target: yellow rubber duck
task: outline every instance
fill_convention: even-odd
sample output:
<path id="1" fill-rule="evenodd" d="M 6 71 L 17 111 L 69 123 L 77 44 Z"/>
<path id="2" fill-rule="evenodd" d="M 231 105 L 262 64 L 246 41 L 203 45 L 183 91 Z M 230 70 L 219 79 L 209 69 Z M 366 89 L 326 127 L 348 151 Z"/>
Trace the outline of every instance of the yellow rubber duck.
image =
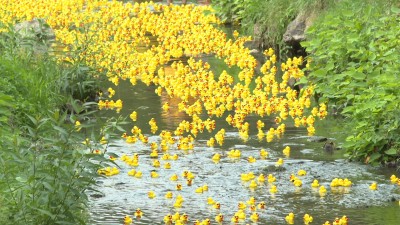
<path id="1" fill-rule="evenodd" d="M 158 178 L 159 176 L 159 174 L 155 171 L 151 171 L 151 175 L 150 173 L 151 177 L 152 178 Z"/>
<path id="2" fill-rule="evenodd" d="M 316 188 L 318 188 L 320 185 L 318 181 L 319 180 L 314 179 L 311 185 L 311 187 Z"/>
<path id="3" fill-rule="evenodd" d="M 295 179 L 297 180 L 294 180 L 293 184 L 295 185 L 293 186 L 300 187 L 302 186 L 302 181 L 300 179 Z"/>
<path id="4" fill-rule="evenodd" d="M 260 202 L 257 206 L 258 209 L 265 209 L 266 208 L 266 204 L 263 200 L 262 202 Z"/>
<path id="5" fill-rule="evenodd" d="M 281 167 L 282 166 L 284 162 L 282 158 L 279 158 L 275 165 L 277 167 Z"/>
<path id="6" fill-rule="evenodd" d="M 182 190 L 182 186 L 179 182 L 177 185 L 176 183 L 176 189 L 177 191 L 181 191 Z"/>
<path id="7" fill-rule="evenodd" d="M 322 225 L 330 225 L 332 224 L 328 221 L 327 221 Z"/>
<path id="8" fill-rule="evenodd" d="M 202 186 L 203 192 L 208 191 L 208 189 L 209 189 L 207 184 L 206 184 Z"/>
<path id="9" fill-rule="evenodd" d="M 343 185 L 344 187 L 348 187 L 352 186 L 352 182 L 348 179 L 346 177 L 343 181 Z"/>
<path id="10" fill-rule="evenodd" d="M 171 159 L 175 161 L 178 160 L 179 156 L 177 154 L 173 154 L 175 155 L 172 155 Z"/>
<path id="11" fill-rule="evenodd" d="M 188 170 L 184 170 L 182 173 L 182 177 L 184 178 L 188 178 L 189 171 Z"/>
<path id="12" fill-rule="evenodd" d="M 167 169 L 171 169 L 171 165 L 168 161 L 166 164 L 165 162 L 164 168 Z"/>
<path id="13" fill-rule="evenodd" d="M 308 224 L 312 222 L 313 221 L 313 217 L 308 214 L 305 214 L 303 217 L 304 224 Z"/>
<path id="14" fill-rule="evenodd" d="M 132 170 L 128 171 L 128 175 L 131 176 L 135 176 L 136 172 L 135 168 L 134 170 L 133 168 Z"/>
<path id="15" fill-rule="evenodd" d="M 177 181 L 178 179 L 178 175 L 177 174 L 173 174 L 170 178 L 171 181 Z"/>
<path id="16" fill-rule="evenodd" d="M 203 220 L 201 223 L 201 225 L 211 225 L 211 220 L 207 218 L 208 219 Z"/>
<path id="17" fill-rule="evenodd" d="M 376 182 L 373 182 L 369 187 L 369 189 L 374 190 L 374 191 L 377 190 L 377 186 L 378 187 Z"/>
<path id="18" fill-rule="evenodd" d="M 273 194 L 277 193 L 278 189 L 277 191 L 277 186 L 276 185 L 272 185 L 270 189 L 269 190 L 270 193 Z"/>
<path id="19" fill-rule="evenodd" d="M 238 205 L 238 209 L 244 210 L 244 208 L 245 210 L 247 206 L 246 205 L 244 202 L 239 202 Z"/>
<path id="20" fill-rule="evenodd" d="M 255 197 L 251 196 L 253 197 L 250 197 L 248 201 L 246 203 L 249 205 L 253 205 L 257 202 L 256 201 Z"/>
<path id="21" fill-rule="evenodd" d="M 169 191 L 169 193 L 168 191 L 165 195 L 165 198 L 170 199 L 173 197 L 173 193 Z"/>
<path id="22" fill-rule="evenodd" d="M 287 146 L 282 150 L 284 151 L 282 151 L 285 156 L 285 157 L 289 157 L 290 155 L 290 150 L 291 150 L 289 146 Z"/>
<path id="23" fill-rule="evenodd" d="M 211 198 L 213 197 L 208 197 L 207 200 L 207 204 L 212 205 L 216 204 L 215 203 L 215 201 Z"/>
<path id="24" fill-rule="evenodd" d="M 184 200 L 182 195 L 178 194 L 176 198 L 176 201 L 180 201 L 183 202 Z"/>
<path id="25" fill-rule="evenodd" d="M 181 220 L 184 225 L 188 220 L 188 218 L 189 218 L 187 214 L 183 213 L 180 217 L 180 222 Z"/>
<path id="26" fill-rule="evenodd" d="M 256 158 L 252 157 L 254 156 L 249 156 L 248 158 L 248 162 L 251 163 L 252 163 L 256 162 Z"/>
<path id="27" fill-rule="evenodd" d="M 203 193 L 203 187 L 198 187 L 197 189 L 196 187 L 195 193 Z"/>
<path id="28" fill-rule="evenodd" d="M 194 179 L 195 177 L 195 175 L 191 172 L 189 171 L 187 175 L 187 179 Z"/>
<path id="29" fill-rule="evenodd" d="M 180 220 L 176 220 L 174 224 L 175 225 L 185 225 L 186 222 L 183 221 L 179 219 Z"/>
<path id="30" fill-rule="evenodd" d="M 293 212 L 289 213 L 285 218 L 286 222 L 289 224 L 294 224 L 294 218 L 295 216 Z"/>
<path id="31" fill-rule="evenodd" d="M 246 175 L 250 178 L 248 179 L 254 179 L 255 177 L 255 176 L 253 172 L 250 172 Z"/>
<path id="32" fill-rule="evenodd" d="M 250 184 L 249 185 L 250 188 L 257 188 L 258 185 L 256 181 L 255 180 L 251 180 Z"/>
<path id="33" fill-rule="evenodd" d="M 160 167 L 160 161 L 158 160 L 154 160 L 153 163 L 153 167 L 157 167 L 156 168 Z"/>
<path id="34" fill-rule="evenodd" d="M 391 175 L 390 179 L 392 184 L 396 184 L 399 180 L 399 179 L 396 175 L 392 174 L 394 175 Z"/>
<path id="35" fill-rule="evenodd" d="M 168 160 L 172 157 L 167 153 L 165 154 L 163 154 L 162 159 L 163 160 Z"/>
<path id="36" fill-rule="evenodd" d="M 259 220 L 259 214 L 256 212 L 255 212 L 250 216 L 250 220 L 255 223 Z"/>
<path id="37" fill-rule="evenodd" d="M 320 196 L 325 196 L 327 191 L 325 187 L 326 186 L 321 185 L 319 188 L 319 192 Z"/>
<path id="38" fill-rule="evenodd" d="M 240 222 L 239 216 L 235 215 L 231 218 L 231 222 L 235 224 Z"/>
<path id="39" fill-rule="evenodd" d="M 212 158 L 213 161 L 216 162 L 220 161 L 220 158 L 222 156 L 218 153 L 214 154 L 214 156 Z"/>
<path id="40" fill-rule="evenodd" d="M 132 219 L 129 215 L 126 215 L 124 218 L 124 225 L 127 225 L 132 224 L 133 220 Z"/>
<path id="41" fill-rule="evenodd" d="M 156 196 L 155 192 L 153 191 L 149 191 L 148 193 L 148 197 L 151 199 L 155 198 Z"/>
<path id="42" fill-rule="evenodd" d="M 235 150 L 233 156 L 235 158 L 240 158 L 241 156 L 241 151 L 239 150 Z"/>
<path id="43" fill-rule="evenodd" d="M 276 177 L 275 177 L 271 174 L 269 174 L 267 178 L 268 182 L 268 183 L 272 183 L 276 181 Z"/>
<path id="44" fill-rule="evenodd" d="M 218 223 L 222 223 L 224 220 L 224 216 L 220 213 L 215 217 L 215 221 Z"/>
<path id="45" fill-rule="evenodd" d="M 140 208 L 137 208 L 134 214 L 136 218 L 141 218 L 143 215 L 143 213 Z"/>
<path id="46" fill-rule="evenodd" d="M 150 153 L 150 157 L 153 158 L 158 158 L 158 153 L 156 149 L 154 150 Z"/>
<path id="47" fill-rule="evenodd" d="M 168 215 L 164 216 L 163 220 L 165 223 L 166 224 L 171 224 L 172 222 L 172 215 L 170 214 L 166 214 Z"/>
<path id="48" fill-rule="evenodd" d="M 265 149 L 261 149 L 259 154 L 260 154 L 261 159 L 266 159 L 268 157 L 268 153 Z"/>
<path id="49" fill-rule="evenodd" d="M 216 202 L 213 204 L 213 208 L 216 209 L 220 209 L 221 204 L 218 202 Z"/>
<path id="50" fill-rule="evenodd" d="M 245 210 L 240 210 L 242 209 L 238 210 L 235 214 L 237 216 L 238 216 L 240 221 L 242 221 L 246 219 L 246 215 L 244 211 Z"/>
<path id="51" fill-rule="evenodd" d="M 139 165 L 139 161 L 136 159 L 132 159 L 134 160 L 130 160 L 126 163 L 129 163 L 127 164 L 134 167 L 138 167 Z"/>
<path id="52" fill-rule="evenodd" d="M 177 199 L 173 205 L 173 207 L 177 208 L 181 208 L 183 203 L 183 201 L 178 200 Z"/>
<path id="53" fill-rule="evenodd" d="M 251 180 L 251 178 L 248 174 L 244 173 L 245 174 L 241 174 L 241 180 L 243 181 L 247 181 Z"/>
<path id="54" fill-rule="evenodd" d="M 308 173 L 306 171 L 301 169 L 301 170 L 298 171 L 298 175 L 300 176 L 304 176 Z"/>
<path id="55" fill-rule="evenodd" d="M 342 216 L 339 220 L 340 225 L 347 225 L 348 223 L 348 218 L 345 214 L 344 216 Z"/>
<path id="56" fill-rule="evenodd" d="M 191 179 L 187 179 L 186 182 L 187 186 L 191 186 L 193 182 L 193 180 Z"/>
<path id="57" fill-rule="evenodd" d="M 176 221 L 180 219 L 180 215 L 179 212 L 177 212 L 173 215 L 172 216 L 172 221 Z"/>
<path id="58" fill-rule="evenodd" d="M 136 171 L 135 176 L 134 174 L 135 178 L 141 178 L 142 176 L 142 172 L 140 171 Z"/>
<path id="59" fill-rule="evenodd" d="M 331 181 L 330 186 L 333 187 L 338 187 L 339 185 L 339 179 L 337 178 L 335 178 Z"/>

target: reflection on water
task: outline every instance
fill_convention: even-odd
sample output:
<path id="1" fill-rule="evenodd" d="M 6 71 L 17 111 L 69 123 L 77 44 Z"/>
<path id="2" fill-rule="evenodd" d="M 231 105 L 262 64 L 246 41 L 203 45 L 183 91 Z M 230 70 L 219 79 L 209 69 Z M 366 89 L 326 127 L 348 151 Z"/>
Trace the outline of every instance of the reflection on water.
<path id="1" fill-rule="evenodd" d="M 139 179 L 128 176 L 127 172 L 132 169 L 121 161 L 115 162 L 120 166 L 121 173 L 117 176 L 99 179 L 99 189 L 105 196 L 98 198 L 90 198 L 91 224 L 121 224 L 125 215 L 132 215 L 136 208 L 141 208 L 144 214 L 140 220 L 134 219 L 134 224 L 164 224 L 163 218 L 166 214 L 178 212 L 189 214 L 189 225 L 197 219 L 202 220 L 209 217 L 213 221 L 218 212 L 224 214 L 227 225 L 237 208 L 238 202 L 245 201 L 254 196 L 258 202 L 263 201 L 267 204 L 266 210 L 258 210 L 260 217 L 259 224 L 285 224 L 284 216 L 294 211 L 296 224 L 303 224 L 302 217 L 306 212 L 314 217 L 314 224 L 321 224 L 329 220 L 346 215 L 350 218 L 351 224 L 398 224 L 400 207 L 398 203 L 400 196 L 400 188 L 390 183 L 389 177 L 394 171 L 382 171 L 360 164 L 347 162 L 343 158 L 344 150 L 337 150 L 331 153 L 324 152 L 322 142 L 310 142 L 305 130 L 301 130 L 288 126 L 285 136 L 276 142 L 268 143 L 259 141 L 254 130 L 250 130 L 251 137 L 244 144 L 236 131 L 227 127 L 225 143 L 222 147 L 209 148 L 206 143 L 211 134 L 206 133 L 199 135 L 193 151 L 181 151 L 172 146 L 168 154 L 178 154 L 180 158 L 176 161 L 170 161 L 172 169 L 164 169 L 165 160 L 161 160 L 161 168 L 154 168 L 150 156 L 150 146 L 142 143 L 128 144 L 122 141 L 115 142 L 120 147 L 114 147 L 108 150 L 119 155 L 136 153 L 140 155 L 139 166 L 135 169 L 143 172 L 143 177 Z M 159 97 L 154 92 L 154 87 L 145 85 L 139 82 L 134 88 L 127 83 L 121 83 L 118 87 L 118 97 L 124 101 L 124 107 L 120 114 L 127 116 L 135 109 L 138 113 L 138 121 L 130 126 L 137 125 L 142 128 L 144 133 L 150 134 L 149 119 L 155 118 L 160 129 L 174 130 L 178 122 L 189 118 L 176 110 L 176 101 L 165 96 Z M 266 175 L 272 173 L 277 179 L 278 194 L 272 195 L 269 191 L 271 185 L 266 182 L 253 189 L 249 188 L 249 182 L 245 182 L 240 179 L 240 174 L 252 172 L 257 176 L 261 173 Z M 329 185 L 334 177 L 349 178 L 353 183 L 352 187 L 332 190 Z M 290 174 L 296 174 L 299 169 L 307 170 L 307 175 L 301 178 L 303 182 L 303 187 L 295 187 L 289 179 Z M 287 145 L 291 147 L 291 158 L 284 158 L 283 170 L 275 170 L 276 159 L 284 156 L 281 150 Z M 325 125 L 326 130 L 316 134 L 338 139 L 340 131 L 336 126 Z M 310 185 L 314 179 L 318 179 L 321 185 L 325 185 L 329 191 L 323 199 Z M 181 208 L 173 208 L 175 196 L 171 201 L 163 196 L 169 191 L 173 192 L 174 196 L 182 195 L 185 200 Z M 192 171 L 196 176 L 191 187 L 187 186 L 181 175 L 184 170 Z M 239 159 L 233 160 L 227 157 L 227 151 L 234 148 L 241 150 L 243 156 Z M 173 173 L 179 174 L 179 181 L 183 186 L 182 191 L 175 191 L 176 182 L 168 180 Z M 207 204 L 208 196 L 221 203 L 221 210 L 216 210 Z M 259 151 L 263 148 L 268 150 L 270 156 L 264 160 L 259 159 Z M 166 101 L 172 105 L 169 113 L 163 113 L 161 107 Z M 216 164 L 210 159 L 216 152 L 222 155 L 220 163 Z M 210 190 L 201 194 L 194 191 L 206 183 Z M 367 187 L 374 181 L 378 182 L 378 191 L 372 191 Z M 151 190 L 156 193 L 156 198 L 150 200 L 146 193 Z M 161 141 L 158 136 L 149 136 L 149 143 Z M 218 129 L 225 124 L 222 118 L 216 118 Z M 157 171 L 159 178 L 150 178 L 150 171 Z M 253 156 L 258 160 L 254 163 L 248 163 L 247 157 Z M 249 123 L 254 124 L 260 118 L 248 117 Z M 273 122 L 271 118 L 263 118 L 265 123 Z M 250 214 L 248 210 L 247 224 L 251 222 L 248 218 Z M 104 115 L 115 113 L 104 111 Z M 340 145 L 340 139 L 334 141 Z"/>

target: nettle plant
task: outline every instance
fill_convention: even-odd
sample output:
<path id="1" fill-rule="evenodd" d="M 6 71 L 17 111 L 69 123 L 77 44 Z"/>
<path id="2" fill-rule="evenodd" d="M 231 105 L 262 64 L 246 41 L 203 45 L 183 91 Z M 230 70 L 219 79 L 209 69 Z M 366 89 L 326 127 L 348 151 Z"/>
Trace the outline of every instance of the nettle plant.
<path id="1" fill-rule="evenodd" d="M 334 108 L 348 119 L 348 133 L 345 146 L 351 159 L 363 160 L 367 163 L 377 164 L 382 163 L 398 163 L 400 156 L 400 135 L 400 112 L 399 101 L 400 91 L 398 84 L 400 65 L 400 10 L 388 1 L 378 2 L 362 2 L 342 1 L 335 10 L 331 10 L 318 20 L 308 31 L 307 42 L 302 43 L 310 55 L 311 65 L 310 73 L 307 79 L 316 84 L 316 92 L 321 96 L 323 101 L 328 101 L 330 106 Z"/>

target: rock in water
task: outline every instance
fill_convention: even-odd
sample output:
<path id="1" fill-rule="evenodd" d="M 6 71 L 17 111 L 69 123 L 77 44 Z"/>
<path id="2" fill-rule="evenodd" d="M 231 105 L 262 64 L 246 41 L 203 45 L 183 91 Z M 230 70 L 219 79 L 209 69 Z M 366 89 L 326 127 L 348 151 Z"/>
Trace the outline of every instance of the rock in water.
<path id="1" fill-rule="evenodd" d="M 55 38 L 55 34 L 53 30 L 51 29 L 49 25 L 47 25 L 43 19 L 36 19 L 36 18 L 30 21 L 26 21 L 19 23 L 14 26 L 16 33 L 20 34 L 22 38 L 32 38 L 40 40 L 54 40 Z"/>
<path id="2" fill-rule="evenodd" d="M 323 147 L 324 147 L 325 150 L 330 152 L 334 150 L 335 148 L 335 144 L 331 141 L 329 141 L 325 143 Z"/>
<path id="3" fill-rule="evenodd" d="M 307 139 L 309 142 L 325 142 L 329 139 L 328 138 L 320 136 L 312 136 Z"/>

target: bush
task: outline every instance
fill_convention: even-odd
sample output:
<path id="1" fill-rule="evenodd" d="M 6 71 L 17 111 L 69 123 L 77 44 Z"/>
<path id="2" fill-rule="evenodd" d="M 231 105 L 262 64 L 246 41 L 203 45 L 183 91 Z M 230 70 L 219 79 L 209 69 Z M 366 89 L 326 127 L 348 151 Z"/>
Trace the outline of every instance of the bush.
<path id="1" fill-rule="evenodd" d="M 400 42 L 398 38 L 400 34 L 400 9 L 395 7 L 392 1 L 342 1 L 336 7 L 325 14 L 308 30 L 307 37 L 309 41 L 303 43 L 310 55 L 311 63 L 311 68 L 308 80 L 316 84 L 316 92 L 322 96 L 322 101 L 329 101 L 330 106 L 341 112 L 348 120 L 349 132 L 345 146 L 351 159 L 364 160 L 368 163 L 381 163 L 395 162 L 399 160 L 400 130 L 400 111 L 399 102 L 400 90 L 397 85 L 400 68 Z"/>

